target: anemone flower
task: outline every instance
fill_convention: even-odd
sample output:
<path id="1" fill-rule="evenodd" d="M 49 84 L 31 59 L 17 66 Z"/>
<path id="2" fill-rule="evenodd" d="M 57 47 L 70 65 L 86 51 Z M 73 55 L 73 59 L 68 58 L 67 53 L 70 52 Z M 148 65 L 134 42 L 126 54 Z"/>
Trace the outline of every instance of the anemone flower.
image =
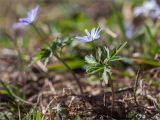
<path id="1" fill-rule="evenodd" d="M 156 1 L 157 0 L 151 0 L 149 1 L 144 1 L 142 5 L 142 6 L 135 7 L 134 10 L 134 14 L 135 16 L 144 15 L 146 17 L 151 17 L 155 19 L 157 19 L 160 15 L 160 7 Z"/>
<path id="2" fill-rule="evenodd" d="M 27 17 L 25 18 L 20 18 L 18 23 L 13 24 L 13 27 L 14 29 L 24 27 L 32 23 L 35 19 L 39 10 L 39 6 L 37 5 L 36 7 L 31 10 L 32 11 L 27 12 Z"/>
<path id="3" fill-rule="evenodd" d="M 90 31 L 92 32 L 90 34 L 89 32 L 86 28 L 85 31 L 86 36 L 77 36 L 76 39 L 77 41 L 82 42 L 88 42 L 99 39 L 100 37 L 99 32 L 100 34 L 101 29 L 99 28 L 94 28 Z"/>

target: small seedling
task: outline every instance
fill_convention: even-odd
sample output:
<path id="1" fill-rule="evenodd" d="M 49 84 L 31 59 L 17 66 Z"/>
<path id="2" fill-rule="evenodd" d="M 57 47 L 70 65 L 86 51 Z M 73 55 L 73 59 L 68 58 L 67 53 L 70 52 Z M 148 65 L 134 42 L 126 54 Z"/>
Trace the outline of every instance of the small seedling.
<path id="1" fill-rule="evenodd" d="M 123 44 L 118 47 L 111 50 L 107 47 L 105 46 L 96 48 L 96 54 L 94 55 L 89 55 L 85 56 L 85 60 L 87 64 L 86 68 L 86 72 L 89 74 L 98 74 L 101 79 L 103 79 L 105 84 L 107 85 L 109 82 L 112 92 L 112 112 L 114 109 L 114 103 L 115 99 L 113 82 L 111 75 L 111 71 L 112 67 L 111 67 L 113 62 L 118 62 L 116 61 L 122 60 L 122 57 L 118 56 L 119 53 L 122 49 L 127 43 L 128 42 L 124 42 Z M 91 34 L 86 30 L 85 29 L 86 35 L 87 36 L 80 37 L 76 37 L 77 40 L 81 42 L 90 42 L 94 40 L 99 39 L 100 37 L 99 32 L 100 34 L 100 29 L 96 28 L 98 29 L 93 28 L 91 32 Z"/>
<path id="2" fill-rule="evenodd" d="M 79 81 L 79 80 L 75 74 L 70 67 L 61 56 L 62 50 L 65 46 L 69 45 L 72 41 L 71 39 L 67 39 L 61 40 L 62 39 L 57 39 L 57 40 L 50 44 L 45 48 L 44 48 L 40 51 L 35 54 L 33 63 L 39 60 L 40 60 L 46 65 L 48 62 L 49 58 L 54 56 L 55 57 L 70 71 L 79 88 L 81 93 L 83 93 L 83 90 Z"/>
<path id="3" fill-rule="evenodd" d="M 67 45 L 70 41 L 69 39 L 62 40 L 58 39 L 58 40 L 50 44 L 45 48 L 44 47 L 41 51 L 37 52 L 37 53 L 34 57 L 34 61 L 31 63 L 34 63 L 40 60 L 46 65 L 48 62 L 49 58 L 54 56 L 55 57 L 61 62 L 63 63 L 66 68 L 70 71 L 77 83 L 79 87 L 81 93 L 83 93 L 83 90 L 80 84 L 79 80 L 75 74 L 62 58 L 60 54 L 61 52 L 62 54 L 62 51 L 63 47 Z M 40 32 L 37 28 L 37 26 L 32 22 L 34 22 L 39 11 L 39 6 L 36 6 L 35 8 L 28 12 L 27 13 L 27 17 L 25 18 L 20 18 L 18 23 L 13 24 L 13 29 L 21 28 L 27 26 L 27 25 L 31 25 L 35 30 L 42 40 L 44 40 L 48 38 L 48 37 L 45 38 L 44 34 L 41 30 L 42 33 L 40 33 Z"/>
<path id="4" fill-rule="evenodd" d="M 127 43 L 128 42 L 125 42 L 117 48 L 115 48 L 111 50 L 107 47 L 105 46 L 99 47 L 95 46 L 94 41 L 94 40 L 98 40 L 100 39 L 100 35 L 101 29 L 99 28 L 93 28 L 90 33 L 86 28 L 85 31 L 86 36 L 77 36 L 76 39 L 77 41 L 85 43 L 87 42 L 91 42 L 95 51 L 96 51 L 96 54 L 92 55 L 87 55 L 85 58 L 86 64 L 87 62 L 86 72 L 89 74 L 98 74 L 100 78 L 102 78 L 103 79 L 105 84 L 110 84 L 110 86 L 112 90 L 112 111 L 114 108 L 114 88 L 112 78 L 111 76 L 112 62 L 116 62 L 123 59 L 119 56 L 118 55 L 121 50 Z M 82 94 L 83 92 L 83 90 L 79 81 L 79 80 L 75 74 L 71 69 L 66 63 L 62 57 L 61 55 L 62 51 L 63 48 L 68 45 L 73 41 L 69 39 L 61 40 L 62 39 L 57 39 L 57 40 L 51 43 L 40 51 L 34 56 L 34 61 L 33 63 L 40 60 L 46 65 L 48 62 L 49 58 L 54 56 L 55 57 L 61 62 L 62 62 L 67 69 L 71 72 L 77 83 Z M 39 6 L 36 6 L 35 8 L 28 12 L 27 13 L 27 17 L 25 18 L 21 18 L 19 19 L 19 23 L 14 24 L 13 27 L 14 29 L 23 27 L 28 25 L 32 25 L 43 40 L 43 36 L 42 38 L 41 35 L 37 30 L 33 23 L 37 15 L 39 8 Z"/>

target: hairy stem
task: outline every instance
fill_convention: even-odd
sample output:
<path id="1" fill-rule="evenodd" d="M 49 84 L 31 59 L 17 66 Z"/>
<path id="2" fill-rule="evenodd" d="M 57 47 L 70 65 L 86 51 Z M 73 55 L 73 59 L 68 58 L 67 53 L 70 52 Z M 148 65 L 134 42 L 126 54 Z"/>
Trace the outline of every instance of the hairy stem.
<path id="1" fill-rule="evenodd" d="M 109 76 L 110 83 L 112 94 L 112 104 L 111 111 L 113 112 L 114 111 L 115 101 L 115 94 L 113 82 L 110 74 Z"/>
<path id="2" fill-rule="evenodd" d="M 18 67 L 21 71 L 24 65 L 23 64 L 22 53 L 20 47 L 17 42 L 17 39 L 15 39 L 12 37 L 6 32 L 3 33 L 9 38 L 9 39 L 15 48 L 18 54 L 18 57 L 20 65 Z"/>
<path id="3" fill-rule="evenodd" d="M 92 50 L 93 48 L 93 53 L 96 53 L 96 46 L 94 40 L 91 41 L 91 46 L 93 47 Z"/>
<path id="4" fill-rule="evenodd" d="M 48 39 L 44 36 L 44 33 L 40 31 L 34 23 L 31 23 L 31 25 L 36 32 L 40 38 L 42 40 Z"/>
<path id="5" fill-rule="evenodd" d="M 79 80 L 75 74 L 70 67 L 71 66 L 68 66 L 64 60 L 60 58 L 56 53 L 55 56 L 55 57 L 64 64 L 65 67 L 70 71 L 76 82 L 80 90 L 81 94 L 83 94 L 83 90 Z"/>

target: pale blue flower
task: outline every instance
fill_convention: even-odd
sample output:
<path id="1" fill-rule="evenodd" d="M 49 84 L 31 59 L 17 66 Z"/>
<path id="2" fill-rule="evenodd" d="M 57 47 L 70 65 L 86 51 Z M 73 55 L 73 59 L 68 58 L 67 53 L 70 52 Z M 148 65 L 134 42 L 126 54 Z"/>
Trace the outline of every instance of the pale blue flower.
<path id="1" fill-rule="evenodd" d="M 135 7 L 134 10 L 134 14 L 135 16 L 139 16 L 144 13 L 144 8 L 141 6 L 137 7 Z"/>
<path id="2" fill-rule="evenodd" d="M 77 36 L 76 39 L 77 41 L 82 42 L 88 42 L 99 39 L 100 37 L 99 32 L 100 34 L 101 29 L 99 28 L 94 28 L 90 31 L 92 32 L 90 34 L 89 32 L 86 28 L 85 31 L 86 36 L 82 36 L 81 38 L 81 36 Z"/>
<path id="3" fill-rule="evenodd" d="M 144 1 L 142 5 L 143 6 L 141 6 L 134 8 L 134 14 L 135 16 L 144 15 L 146 17 L 151 17 L 155 19 L 159 17 L 160 15 L 160 7 L 157 3 L 156 0 L 150 0 L 148 1 Z"/>
<path id="4" fill-rule="evenodd" d="M 155 10 L 151 12 L 151 15 L 150 16 L 155 19 L 157 19 L 160 15 L 160 6 L 157 6 Z"/>
<path id="5" fill-rule="evenodd" d="M 126 36 L 129 40 L 130 39 L 133 37 L 133 27 L 132 23 L 128 22 L 125 22 L 125 30 Z"/>
<path id="6" fill-rule="evenodd" d="M 39 6 L 37 5 L 36 7 L 31 10 L 32 11 L 27 12 L 27 17 L 25 18 L 20 18 L 18 23 L 15 23 L 13 26 L 14 29 L 23 27 L 28 25 L 32 23 L 35 19 L 39 10 Z"/>

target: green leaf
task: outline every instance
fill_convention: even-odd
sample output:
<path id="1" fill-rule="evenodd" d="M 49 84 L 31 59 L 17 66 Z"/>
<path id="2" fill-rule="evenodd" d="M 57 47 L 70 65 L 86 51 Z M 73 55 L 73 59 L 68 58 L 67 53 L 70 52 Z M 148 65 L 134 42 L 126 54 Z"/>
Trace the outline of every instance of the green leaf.
<path id="1" fill-rule="evenodd" d="M 21 112 L 18 104 L 18 112 L 19 120 L 21 120 Z"/>
<path id="2" fill-rule="evenodd" d="M 32 62 L 36 62 L 40 60 L 46 65 L 47 64 L 49 59 L 52 55 L 52 51 L 50 49 L 46 48 L 43 49 L 34 55 L 34 61 Z"/>
<path id="3" fill-rule="evenodd" d="M 83 60 L 79 59 L 78 60 L 74 60 L 66 61 L 66 64 L 72 69 L 82 68 L 82 67 L 85 63 Z M 59 62 L 58 63 L 50 64 L 47 65 L 47 67 L 48 71 L 61 70 L 66 70 L 67 69 L 64 64 L 63 64 Z"/>
<path id="4" fill-rule="evenodd" d="M 50 49 L 53 50 L 51 51 L 55 53 L 55 51 L 56 53 L 58 49 L 59 50 L 63 48 L 67 45 L 69 45 L 72 41 L 73 40 L 67 38 L 63 40 L 59 39 L 55 41 L 51 44 Z"/>
<path id="5" fill-rule="evenodd" d="M 98 61 L 99 63 L 101 60 L 102 52 L 101 48 L 98 48 L 98 49 L 96 53 L 96 58 Z"/>
<path id="6" fill-rule="evenodd" d="M 1 80 L 0 79 L 0 83 L 9 96 L 12 100 L 16 100 L 15 99 L 12 93 L 12 89 L 4 82 Z"/>
<path id="7" fill-rule="evenodd" d="M 102 69 L 103 71 L 103 68 L 104 66 L 100 64 L 97 64 L 93 65 L 87 65 L 86 68 L 86 72 L 90 74 L 92 74 L 100 72 Z"/>
<path id="8" fill-rule="evenodd" d="M 124 42 L 124 43 L 119 46 L 119 47 L 112 50 L 111 57 L 114 57 L 115 56 L 126 46 L 127 42 Z"/>
<path id="9" fill-rule="evenodd" d="M 111 51 L 110 56 L 111 57 L 115 56 L 116 52 L 117 52 L 117 48 L 115 48 Z"/>
<path id="10" fill-rule="evenodd" d="M 108 59 L 109 61 L 110 57 L 110 52 L 108 48 L 107 47 L 104 47 L 100 50 L 102 50 L 102 54 L 100 60 L 101 58 L 101 62 L 105 60 L 106 59 Z"/>
<path id="11" fill-rule="evenodd" d="M 130 119 L 134 119 L 132 118 L 136 119 L 137 112 L 136 114 L 136 112 L 132 112 L 132 111 L 128 113 L 128 118 Z"/>
<path id="12" fill-rule="evenodd" d="M 41 114 L 38 110 L 36 113 L 36 120 L 41 120 Z"/>
<path id="13" fill-rule="evenodd" d="M 104 80 L 105 84 L 108 84 L 108 80 L 107 69 L 108 68 L 104 67 L 104 70 L 102 74 L 102 79 Z"/>
<path id="14" fill-rule="evenodd" d="M 146 51 L 145 50 L 146 54 L 145 52 L 146 56 L 148 53 L 152 53 L 150 54 L 155 55 L 158 51 L 158 47 L 153 35 L 148 25 L 146 23 L 145 27 L 145 31 L 146 41 L 147 45 L 145 46 L 146 48 L 145 47 Z M 152 49 L 148 49 L 149 45 Z M 148 52 L 148 50 L 149 50 L 149 51 Z"/>
<path id="15" fill-rule="evenodd" d="M 123 58 L 119 56 L 114 56 L 116 57 L 112 57 L 110 60 L 110 62 L 118 61 L 123 60 Z"/>
<path id="16" fill-rule="evenodd" d="M 82 120 L 82 118 L 77 114 L 75 118 L 75 120 Z"/>
<path id="17" fill-rule="evenodd" d="M 94 57 L 92 56 L 94 55 L 89 55 L 91 56 L 85 56 L 85 61 L 89 64 L 93 64 L 97 63 Z"/>
<path id="18" fill-rule="evenodd" d="M 27 113 L 26 118 L 26 120 L 31 120 L 36 118 L 33 118 L 34 110 L 32 109 Z"/>
<path id="19" fill-rule="evenodd" d="M 107 58 L 110 59 L 110 53 L 109 48 L 104 47 L 105 50 L 107 54 Z"/>
<path id="20" fill-rule="evenodd" d="M 8 92 L 5 90 L 0 90 L 0 94 L 4 94 L 8 95 Z"/>
<path id="21" fill-rule="evenodd" d="M 154 40 L 154 36 L 152 34 L 150 29 L 148 25 L 146 23 L 145 28 L 146 37 L 148 38 L 148 41 L 153 42 Z"/>
<path id="22" fill-rule="evenodd" d="M 116 55 L 126 46 L 127 42 L 125 42 L 119 46 L 116 52 Z"/>
<path id="23" fill-rule="evenodd" d="M 107 58 L 105 58 L 103 62 L 106 64 L 108 64 L 108 62 L 110 59 L 110 52 L 109 48 L 104 47 L 104 51 L 107 55 L 106 54 Z"/>

